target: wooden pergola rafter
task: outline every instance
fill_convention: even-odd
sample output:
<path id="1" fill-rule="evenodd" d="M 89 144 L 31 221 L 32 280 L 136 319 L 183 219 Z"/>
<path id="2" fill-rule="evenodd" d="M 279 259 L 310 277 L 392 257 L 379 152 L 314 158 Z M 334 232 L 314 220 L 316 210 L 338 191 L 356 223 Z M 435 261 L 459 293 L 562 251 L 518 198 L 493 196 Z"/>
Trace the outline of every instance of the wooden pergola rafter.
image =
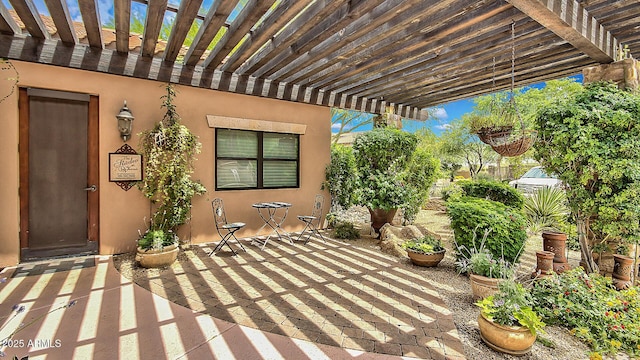
<path id="1" fill-rule="evenodd" d="M 585 67 L 614 61 L 619 47 L 626 46 L 634 57 L 640 56 L 640 2 L 632 0 L 251 0 L 241 4 L 236 0 L 217 0 L 207 9 L 201 9 L 203 0 L 182 0 L 176 6 L 164 0 L 114 0 L 113 17 L 115 30 L 104 29 L 101 20 L 112 14 L 101 14 L 97 0 L 78 0 L 81 22 L 73 22 L 65 0 L 44 0 L 50 13 L 42 15 L 31 0 L 9 0 L 10 8 L 0 2 L 0 57 L 29 61 L 257 96 L 379 113 L 392 104 L 397 114 L 414 119 L 424 119 L 424 108 L 509 87 L 511 78 L 511 24 L 515 22 L 516 34 L 513 46 L 516 50 L 515 83 L 519 86 L 575 74 Z M 147 11 L 142 34 L 131 34 L 130 26 L 133 2 L 144 5 Z M 166 41 L 158 40 L 166 12 L 175 13 L 175 20 Z M 200 26 L 189 46 L 185 46 L 185 39 L 196 21 Z M 113 36 L 105 36 L 105 31 L 115 32 L 115 41 L 107 43 Z"/>

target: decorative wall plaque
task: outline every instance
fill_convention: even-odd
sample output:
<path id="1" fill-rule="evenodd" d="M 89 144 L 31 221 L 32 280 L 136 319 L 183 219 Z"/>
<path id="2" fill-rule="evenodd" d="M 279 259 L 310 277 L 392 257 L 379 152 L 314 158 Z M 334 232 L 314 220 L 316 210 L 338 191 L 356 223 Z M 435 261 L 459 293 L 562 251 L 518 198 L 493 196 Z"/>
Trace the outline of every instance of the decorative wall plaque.
<path id="1" fill-rule="evenodd" d="M 137 152 L 127 144 L 123 144 L 115 153 L 109 153 L 109 181 L 114 182 L 124 190 L 127 191 L 137 182 L 142 180 L 143 172 L 142 154 L 137 154 Z"/>

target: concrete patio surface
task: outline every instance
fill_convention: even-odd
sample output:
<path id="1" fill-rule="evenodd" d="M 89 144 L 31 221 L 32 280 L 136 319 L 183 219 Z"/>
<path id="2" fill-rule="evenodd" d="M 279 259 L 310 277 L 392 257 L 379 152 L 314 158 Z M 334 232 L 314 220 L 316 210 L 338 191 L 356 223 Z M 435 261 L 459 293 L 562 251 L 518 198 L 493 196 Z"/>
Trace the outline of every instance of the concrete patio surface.
<path id="1" fill-rule="evenodd" d="M 95 256 L 95 265 L 81 259 L 70 259 L 41 263 L 29 263 L 2 270 L 0 288 L 0 339 L 4 339 L 21 324 L 27 324 L 0 348 L 10 357 L 29 355 L 29 359 L 304 359 L 390 359 L 395 358 L 464 359 L 463 347 L 454 324 L 452 315 L 429 282 L 395 259 L 381 255 L 377 250 L 354 246 L 330 239 L 326 243 L 313 238 L 307 245 L 271 241 L 263 251 L 244 243 L 248 251 L 233 257 L 227 249 L 208 257 L 215 244 L 193 246 L 182 253 L 174 266 L 161 270 L 142 270 L 145 276 L 137 276 L 137 285 L 119 274 L 110 256 Z M 13 305 L 25 305 L 25 312 L 15 313 Z M 71 301 L 77 301 L 73 307 L 58 309 Z"/>

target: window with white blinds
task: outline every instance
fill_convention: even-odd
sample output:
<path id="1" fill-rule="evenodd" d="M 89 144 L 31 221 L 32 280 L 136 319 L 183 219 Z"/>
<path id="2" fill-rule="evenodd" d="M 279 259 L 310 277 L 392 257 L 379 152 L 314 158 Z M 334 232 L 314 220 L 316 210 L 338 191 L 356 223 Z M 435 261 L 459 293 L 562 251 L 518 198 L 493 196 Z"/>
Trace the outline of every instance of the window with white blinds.
<path id="1" fill-rule="evenodd" d="M 299 186 L 299 135 L 291 134 L 224 129 L 217 128 L 216 133 L 216 190 L 233 189 L 289 188 L 295 188 Z"/>

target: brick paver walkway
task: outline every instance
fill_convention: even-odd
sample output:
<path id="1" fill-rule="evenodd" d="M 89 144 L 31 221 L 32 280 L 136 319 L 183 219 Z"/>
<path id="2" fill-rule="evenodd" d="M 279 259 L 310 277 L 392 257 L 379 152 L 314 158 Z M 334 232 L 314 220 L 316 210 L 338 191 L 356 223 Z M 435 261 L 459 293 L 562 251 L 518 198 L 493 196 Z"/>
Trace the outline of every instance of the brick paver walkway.
<path id="1" fill-rule="evenodd" d="M 262 252 L 243 238 L 247 251 L 233 257 L 228 250 L 207 256 L 215 244 L 195 246 L 185 252 L 172 268 L 160 271 L 148 270 L 148 278 L 138 280 L 138 284 L 171 301 L 217 318 L 273 333 L 334 346 L 384 354 L 408 356 L 429 359 L 464 359 L 464 352 L 451 313 L 432 285 L 409 266 L 374 249 L 369 249 L 330 239 L 325 243 L 318 239 L 314 239 L 304 246 L 301 242 L 294 245 L 272 240 Z"/>

